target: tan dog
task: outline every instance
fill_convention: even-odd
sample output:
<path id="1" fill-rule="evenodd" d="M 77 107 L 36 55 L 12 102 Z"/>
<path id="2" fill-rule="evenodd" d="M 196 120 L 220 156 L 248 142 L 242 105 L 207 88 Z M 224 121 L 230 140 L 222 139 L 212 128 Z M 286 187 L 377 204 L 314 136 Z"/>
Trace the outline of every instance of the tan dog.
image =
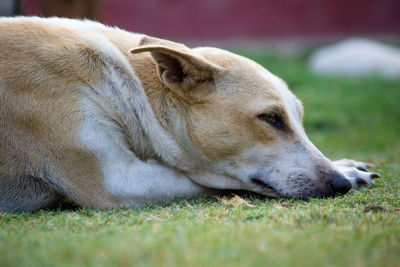
<path id="1" fill-rule="evenodd" d="M 216 189 L 244 189 L 274 197 L 286 196 L 305 197 L 333 196 L 364 184 L 371 184 L 377 174 L 367 172 L 367 164 L 348 160 L 331 162 L 309 141 L 302 127 L 303 110 L 301 104 L 289 90 L 284 82 L 253 61 L 217 48 L 189 48 L 181 44 L 123 31 L 93 22 L 53 18 L 3 18 L 0 24 L 0 211 L 29 211 L 49 206 L 65 196 L 85 207 L 141 206 L 150 203 L 206 194 Z"/>

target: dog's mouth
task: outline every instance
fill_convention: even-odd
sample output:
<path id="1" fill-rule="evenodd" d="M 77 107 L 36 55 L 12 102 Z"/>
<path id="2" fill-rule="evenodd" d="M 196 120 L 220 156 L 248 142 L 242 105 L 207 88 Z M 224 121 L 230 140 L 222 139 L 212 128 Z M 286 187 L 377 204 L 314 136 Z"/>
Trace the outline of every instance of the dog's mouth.
<path id="1" fill-rule="evenodd" d="M 256 185 L 264 188 L 267 189 L 274 191 L 276 190 L 272 187 L 272 186 L 258 178 L 253 178 L 255 177 L 251 178 L 251 182 Z"/>
<path id="2" fill-rule="evenodd" d="M 279 195 L 277 191 L 272 185 L 265 181 L 257 177 L 251 177 L 250 180 L 252 185 L 254 185 L 257 189 L 256 188 L 257 193 L 263 194 L 266 195 L 273 197 L 279 197 Z"/>

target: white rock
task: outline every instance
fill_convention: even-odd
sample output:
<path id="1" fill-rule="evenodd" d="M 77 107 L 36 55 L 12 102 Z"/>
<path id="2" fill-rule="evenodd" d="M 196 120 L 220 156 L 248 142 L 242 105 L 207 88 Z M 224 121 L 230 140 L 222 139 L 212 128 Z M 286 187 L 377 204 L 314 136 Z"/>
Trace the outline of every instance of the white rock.
<path id="1" fill-rule="evenodd" d="M 309 62 L 311 69 L 316 73 L 326 75 L 355 77 L 360 76 L 375 75 L 391 79 L 395 78 L 400 79 L 400 49 L 378 42 L 366 39 L 349 39 L 333 45 L 321 48 L 315 51 L 312 55 Z"/>

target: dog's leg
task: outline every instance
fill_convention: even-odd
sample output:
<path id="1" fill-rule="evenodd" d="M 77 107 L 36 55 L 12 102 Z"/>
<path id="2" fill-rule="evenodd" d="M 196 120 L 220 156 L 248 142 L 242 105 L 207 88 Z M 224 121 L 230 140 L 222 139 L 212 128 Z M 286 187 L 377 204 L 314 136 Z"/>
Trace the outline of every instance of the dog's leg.
<path id="1" fill-rule="evenodd" d="M 164 163 L 160 163 L 154 160 L 144 161 L 140 159 L 130 150 L 125 145 L 123 138 L 95 120 L 88 120 L 83 126 L 80 134 L 81 140 L 87 148 L 94 154 L 98 161 L 104 177 L 104 183 L 110 194 L 124 205 L 138 207 L 157 202 L 168 202 L 180 198 L 188 198 L 206 194 L 210 192 L 210 190 L 197 184 L 190 179 L 186 177 L 184 173 L 174 168 L 168 166 Z"/>
<path id="2" fill-rule="evenodd" d="M 62 198 L 61 196 L 43 183 L 40 179 L 30 176 L 24 176 L 26 177 L 8 178 L 0 178 L 0 212 L 34 211 L 35 210 L 48 207 L 52 205 Z"/>
<path id="3" fill-rule="evenodd" d="M 197 196 L 206 195 L 215 191 L 208 189 L 197 184 L 190 179 L 183 173 L 172 168 L 159 163 L 153 160 L 145 162 L 132 157 L 132 162 L 126 163 L 126 165 L 120 165 L 120 169 L 112 173 L 108 173 L 107 178 L 107 184 L 112 194 L 126 205 L 139 207 L 157 202 L 169 202 L 177 199 L 186 198 L 192 198 Z"/>
<path id="4" fill-rule="evenodd" d="M 125 205 L 139 207 L 157 202 L 169 202 L 181 198 L 191 198 L 196 196 L 205 195 L 212 192 L 211 190 L 201 186 L 192 181 L 183 173 L 172 168 L 159 163 L 153 160 L 145 162 L 138 159 L 131 153 L 125 151 L 125 157 L 118 160 L 110 159 L 109 163 L 103 164 L 104 174 L 107 186 L 113 196 L 121 201 Z"/>
<path id="5" fill-rule="evenodd" d="M 373 179 L 382 177 L 378 174 L 369 172 L 368 169 L 374 166 L 372 164 L 346 159 L 341 159 L 343 160 L 338 160 L 333 162 L 336 167 L 351 183 L 353 189 L 357 189 L 361 187 L 366 186 L 373 187 L 374 183 Z"/>

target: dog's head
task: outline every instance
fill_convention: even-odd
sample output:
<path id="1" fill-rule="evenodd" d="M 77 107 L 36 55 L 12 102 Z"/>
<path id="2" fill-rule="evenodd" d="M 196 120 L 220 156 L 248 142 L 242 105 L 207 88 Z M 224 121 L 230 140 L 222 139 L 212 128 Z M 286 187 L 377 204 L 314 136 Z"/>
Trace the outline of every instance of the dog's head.
<path id="1" fill-rule="evenodd" d="M 332 164 L 309 140 L 302 125 L 303 109 L 301 102 L 293 95 L 283 81 L 253 61 L 220 49 L 212 48 L 200 48 L 190 49 L 183 45 L 150 37 L 143 37 L 137 48 L 131 50 L 132 53 L 150 52 L 155 63 L 160 85 L 165 91 L 157 101 L 156 112 L 161 122 L 174 136 L 195 166 L 195 171 L 188 175 L 197 182 L 208 187 L 231 189 L 244 189 L 274 197 L 283 196 L 305 197 L 330 196 L 338 192 L 345 193 L 350 189 L 350 183 L 333 168 Z"/>

